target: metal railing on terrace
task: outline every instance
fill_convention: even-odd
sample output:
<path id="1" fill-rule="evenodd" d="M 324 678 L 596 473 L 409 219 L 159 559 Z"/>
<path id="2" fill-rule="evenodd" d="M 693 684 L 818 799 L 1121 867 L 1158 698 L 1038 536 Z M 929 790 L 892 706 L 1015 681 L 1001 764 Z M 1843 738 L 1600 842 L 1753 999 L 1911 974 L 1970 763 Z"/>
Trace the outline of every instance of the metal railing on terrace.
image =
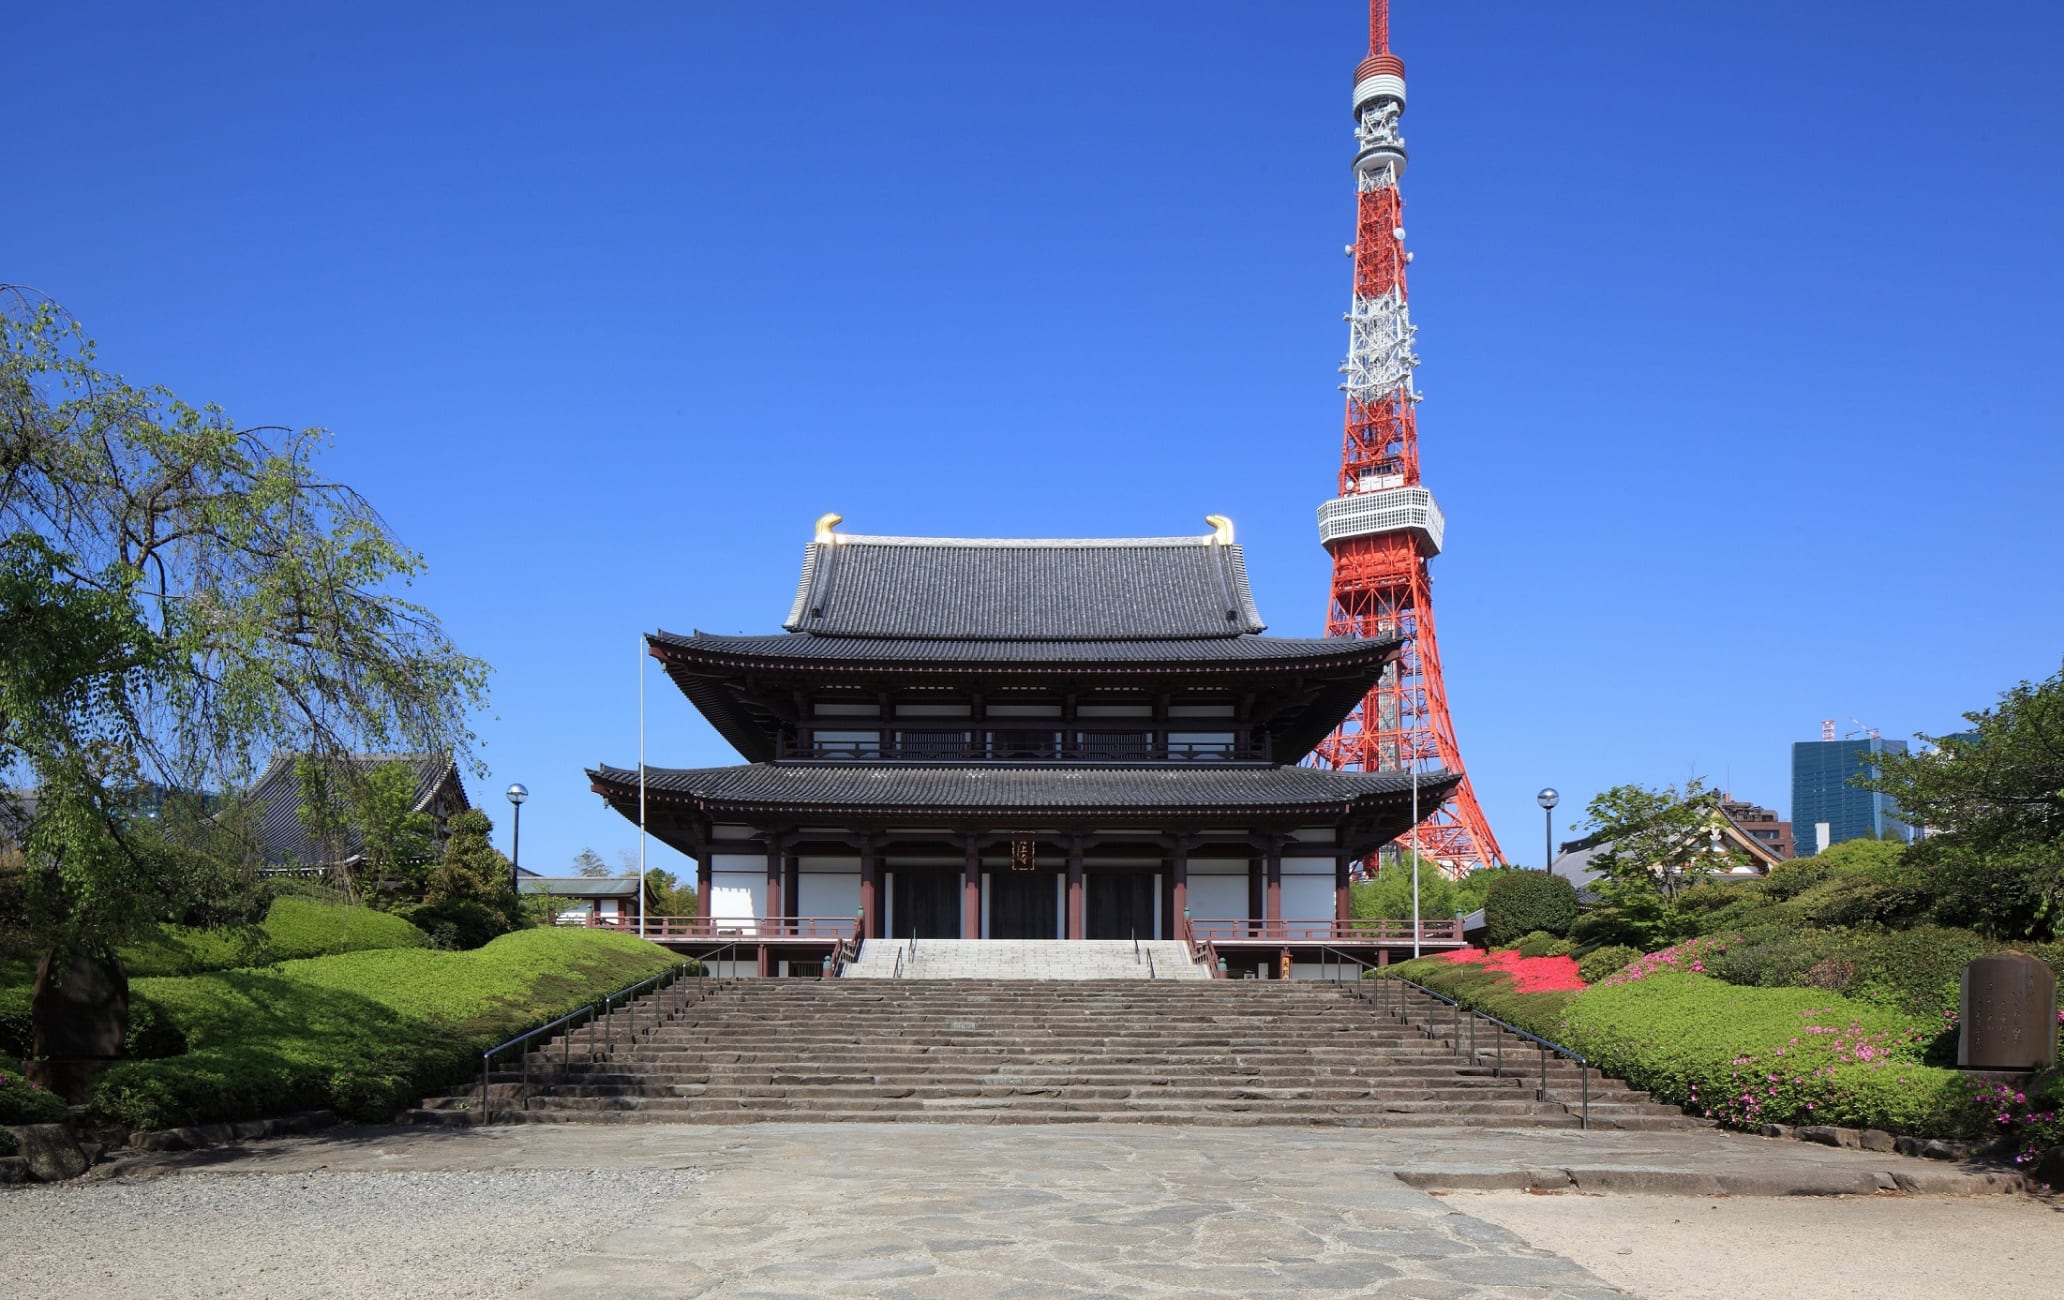
<path id="1" fill-rule="evenodd" d="M 1395 920 L 1344 920 L 1298 921 L 1251 918 L 1194 918 L 1189 924 L 1196 939 L 1221 943 L 1237 941 L 1268 940 L 1302 944 L 1323 943 L 1369 944 L 1392 946 L 1408 945 L 1414 941 L 1413 922 Z M 1458 946 L 1464 943 L 1461 920 L 1421 920 L 1416 934 L 1420 943 Z"/>
<path id="2" fill-rule="evenodd" d="M 693 916 L 645 916 L 642 931 L 636 913 L 626 916 L 584 916 L 576 923 L 588 927 L 638 934 L 650 939 L 719 940 L 794 940 L 826 943 L 857 938 L 858 924 L 856 917 L 777 917 L 754 919 L 734 919 Z"/>

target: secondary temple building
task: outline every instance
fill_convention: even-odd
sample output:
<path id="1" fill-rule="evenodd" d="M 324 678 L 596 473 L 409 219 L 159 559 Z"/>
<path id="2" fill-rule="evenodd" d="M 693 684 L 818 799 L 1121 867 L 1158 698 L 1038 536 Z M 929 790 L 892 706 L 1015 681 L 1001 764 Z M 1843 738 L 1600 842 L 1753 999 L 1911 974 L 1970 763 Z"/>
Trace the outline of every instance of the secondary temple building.
<path id="1" fill-rule="evenodd" d="M 1326 771 L 1296 764 L 1354 709 L 1400 652 L 1402 641 L 1266 637 L 1228 521 L 1203 536 L 1108 539 L 959 539 L 843 535 L 834 514 L 819 520 L 782 633 L 748 636 L 652 634 L 647 644 L 673 681 L 746 761 L 712 769 L 645 768 L 642 797 L 649 831 L 696 861 L 705 935 L 802 937 L 830 919 L 869 938 L 1177 938 L 1189 916 L 1226 934 L 1331 936 L 1347 918 L 1350 865 L 1377 850 L 1439 804 L 1459 778 L 1391 772 Z M 594 791 L 635 822 L 642 794 L 638 769 L 603 766 L 589 771 Z"/>

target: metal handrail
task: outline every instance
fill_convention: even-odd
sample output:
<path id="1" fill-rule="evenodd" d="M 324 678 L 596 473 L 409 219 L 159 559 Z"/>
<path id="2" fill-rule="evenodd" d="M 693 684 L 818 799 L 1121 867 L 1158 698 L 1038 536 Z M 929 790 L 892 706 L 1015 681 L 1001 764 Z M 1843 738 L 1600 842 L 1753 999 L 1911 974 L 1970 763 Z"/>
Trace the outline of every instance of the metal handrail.
<path id="1" fill-rule="evenodd" d="M 1475 1060 L 1475 1023 L 1479 1018 L 1521 1038 L 1535 1043 L 1540 1051 L 1540 1090 L 1545 1098 L 1548 1092 L 1547 1061 L 1549 1052 L 1568 1058 L 1579 1064 L 1582 1093 L 1580 1127 L 1589 1128 L 1589 1061 L 1581 1053 L 1475 1008 L 1464 1007 L 1460 1000 L 1403 977 L 1386 974 L 1379 979 L 1415 989 L 1455 1008 L 1455 1046 L 1459 1051 L 1461 1014 L 1465 1011 L 1469 1012 L 1471 1031 L 1469 1058 Z M 1497 1049 L 1493 1077 L 1502 1077 L 1502 1037 L 1493 1039 Z M 1401 995 L 1397 1011 L 1400 1022 L 1408 1024 Z M 1422 1030 L 1428 1037 L 1432 1037 L 1432 1022 L 1430 1018 Z"/>
<path id="2" fill-rule="evenodd" d="M 904 977 L 905 954 L 907 950 L 905 946 L 899 946 L 896 951 L 896 958 L 891 979 L 900 979 Z"/>
<path id="3" fill-rule="evenodd" d="M 630 1005 L 633 998 L 645 992 L 671 986 L 696 965 L 709 970 L 704 958 L 674 964 L 658 974 L 610 993 L 550 1022 L 484 1050 L 481 1055 L 480 1124 L 490 1123 L 489 1080 L 492 1060 L 512 1048 L 523 1046 L 520 1058 L 522 1071 L 521 1098 L 527 1107 L 528 1093 L 528 1065 L 531 1052 L 528 1044 L 533 1040 L 563 1028 L 562 1040 L 564 1053 L 562 1064 L 570 1062 L 572 1031 L 584 1016 L 590 1024 L 604 1015 L 613 1015 L 618 998 Z M 630 1033 L 634 1042 L 637 1032 L 634 1008 L 630 1013 Z M 593 1056 L 593 1038 L 591 1033 L 590 1060 Z"/>
<path id="4" fill-rule="evenodd" d="M 1157 978 L 1154 960 L 1152 952 L 1148 951 L 1146 955 L 1146 961 L 1148 972 L 1148 978 L 1151 980 Z"/>
<path id="5" fill-rule="evenodd" d="M 1323 958 L 1329 955 L 1353 964 L 1365 970 L 1378 970 L 1383 969 L 1374 963 L 1367 962 L 1339 949 L 1328 946 L 1321 946 L 1320 954 Z M 1332 964 L 1335 970 L 1342 969 L 1337 961 Z M 1332 981 L 1337 984 L 1343 982 L 1335 975 Z M 1357 976 L 1358 982 L 1361 976 Z M 1322 963 L 1322 967 L 1327 963 Z"/>

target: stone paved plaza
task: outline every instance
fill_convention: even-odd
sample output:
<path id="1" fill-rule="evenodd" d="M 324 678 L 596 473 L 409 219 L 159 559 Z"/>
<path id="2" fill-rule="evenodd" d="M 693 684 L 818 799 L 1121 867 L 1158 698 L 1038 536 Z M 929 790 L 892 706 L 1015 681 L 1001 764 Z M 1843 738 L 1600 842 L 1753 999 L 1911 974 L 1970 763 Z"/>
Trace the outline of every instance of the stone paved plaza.
<path id="1" fill-rule="evenodd" d="M 1938 1163 L 1713 1133 L 1581 1133 L 1558 1130 L 1422 1130 L 1409 1133 L 1104 1125 L 1053 1127 L 758 1124 L 346 1130 L 232 1150 L 145 1158 L 103 1177 L 0 1194 L 0 1295 L 247 1298 L 446 1296 L 820 1298 L 1132 1297 L 1173 1300 L 1367 1296 L 1435 1300 L 1561 1300 L 1634 1294 L 1569 1256 L 1553 1210 L 1604 1190 L 1636 1203 L 1763 1205 L 1800 1225 L 1833 1193 L 1857 1193 L 1872 1205 L 1883 1188 L 1983 1194 L 2002 1180 Z M 1467 1212 L 1477 1189 L 1531 1187 L 1564 1193 L 1524 1198 L 1534 1217 Z M 2000 1215 L 2041 1203 L 1989 1195 Z M 1993 1285 L 1995 1300 L 2051 1294 Z M 1937 1199 L 1890 1195 L 1884 1206 L 1943 1204 Z M 1716 1247 L 1738 1256 L 1739 1238 Z"/>

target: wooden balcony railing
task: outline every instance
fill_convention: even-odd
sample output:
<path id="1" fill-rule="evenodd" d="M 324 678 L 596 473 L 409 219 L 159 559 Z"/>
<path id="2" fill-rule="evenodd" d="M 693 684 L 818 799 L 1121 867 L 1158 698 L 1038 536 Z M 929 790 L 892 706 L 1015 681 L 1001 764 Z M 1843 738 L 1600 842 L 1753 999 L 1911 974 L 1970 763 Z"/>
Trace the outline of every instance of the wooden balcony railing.
<path id="1" fill-rule="evenodd" d="M 1357 920 L 1293 921 L 1250 918 L 1198 919 L 1189 922 L 1196 940 L 1218 942 L 1249 940 L 1272 940 L 1293 943 L 1332 943 L 1404 945 L 1414 942 L 1413 925 L 1409 920 Z M 1464 943 L 1461 920 L 1422 920 L 1418 933 L 1419 942 L 1457 946 Z"/>
<path id="2" fill-rule="evenodd" d="M 644 920 L 642 935 L 648 939 L 739 940 L 801 940 L 828 943 L 856 939 L 858 925 L 855 917 L 786 917 L 743 919 L 648 915 Z M 637 934 L 641 932 L 636 914 L 625 916 L 587 916 L 580 922 L 588 928 L 598 928 Z"/>

